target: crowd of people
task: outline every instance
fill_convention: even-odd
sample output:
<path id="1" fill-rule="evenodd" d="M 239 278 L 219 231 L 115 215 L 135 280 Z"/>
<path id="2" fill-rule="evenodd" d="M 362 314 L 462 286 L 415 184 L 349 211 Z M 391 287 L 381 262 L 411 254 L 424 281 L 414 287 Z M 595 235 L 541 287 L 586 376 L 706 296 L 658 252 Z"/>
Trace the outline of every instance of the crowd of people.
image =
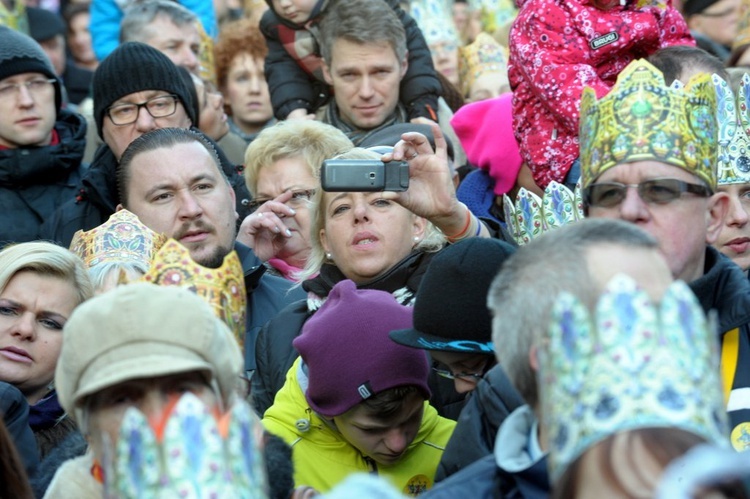
<path id="1" fill-rule="evenodd" d="M 0 498 L 179 497 L 340 498 L 750 497 L 750 372 L 750 0 L 725 0 L 243 0 L 0 0 Z"/>

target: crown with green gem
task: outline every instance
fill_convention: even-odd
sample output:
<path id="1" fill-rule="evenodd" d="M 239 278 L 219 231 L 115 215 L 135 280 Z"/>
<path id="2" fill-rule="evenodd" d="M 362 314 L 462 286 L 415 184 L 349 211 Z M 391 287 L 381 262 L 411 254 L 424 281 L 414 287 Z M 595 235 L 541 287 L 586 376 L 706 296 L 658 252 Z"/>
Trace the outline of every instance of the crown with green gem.
<path id="1" fill-rule="evenodd" d="M 105 497 L 158 499 L 171 497 L 188 498 L 224 498 L 253 499 L 267 497 L 267 481 L 263 455 L 260 444 L 263 434 L 262 425 L 246 402 L 238 399 L 227 414 L 217 414 L 192 393 L 188 392 L 178 399 L 174 396 L 158 419 L 150 419 L 134 407 L 128 408 L 123 417 L 117 442 L 106 449 L 103 461 Z"/>
<path id="2" fill-rule="evenodd" d="M 741 80 L 736 96 L 726 81 L 714 73 L 711 77 L 716 90 L 717 102 L 718 144 L 718 185 L 750 183 L 750 75 L 744 74 Z"/>
<path id="3" fill-rule="evenodd" d="M 550 476 L 554 481 L 588 448 L 616 433 L 639 428 L 666 427 L 683 429 L 720 445 L 728 444 L 728 429 L 719 373 L 717 339 L 714 330 L 692 292 L 682 280 L 673 283 L 657 304 L 629 276 L 617 275 L 610 281 L 591 315 L 585 305 L 570 293 L 562 293 L 554 305 L 550 327 L 539 349 L 539 385 L 543 423 L 547 429 Z"/>
<path id="4" fill-rule="evenodd" d="M 607 96 L 597 100 L 594 89 L 588 87 L 584 89 L 580 111 L 580 148 L 583 188 L 588 187 L 605 171 L 619 164 L 645 160 L 652 160 L 680 167 L 701 179 L 712 189 L 716 188 L 717 127 L 715 114 L 716 94 L 709 74 L 701 73 L 695 76 L 684 86 L 678 81 L 667 87 L 661 72 L 645 60 L 635 60 L 620 73 L 615 85 Z"/>
<path id="5" fill-rule="evenodd" d="M 524 188 L 519 189 L 515 203 L 506 195 L 503 199 L 506 225 L 514 241 L 520 246 L 527 244 L 534 238 L 545 232 L 584 218 L 583 207 L 579 184 L 573 192 L 563 185 L 553 181 L 546 187 L 542 198 Z"/>

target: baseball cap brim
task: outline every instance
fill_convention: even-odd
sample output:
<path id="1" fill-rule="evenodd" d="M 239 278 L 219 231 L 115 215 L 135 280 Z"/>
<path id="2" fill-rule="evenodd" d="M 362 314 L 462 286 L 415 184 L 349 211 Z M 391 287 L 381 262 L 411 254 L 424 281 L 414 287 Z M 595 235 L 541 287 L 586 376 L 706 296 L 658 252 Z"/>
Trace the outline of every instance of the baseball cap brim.
<path id="1" fill-rule="evenodd" d="M 149 378 L 194 371 L 202 371 L 208 373 L 213 380 L 214 373 L 211 365 L 195 353 L 180 346 L 163 342 L 153 341 L 126 344 L 97 357 L 87 368 L 81 378 L 73 398 L 74 405 L 78 406 L 86 396 L 93 394 L 105 388 L 133 379 Z"/>
<path id="2" fill-rule="evenodd" d="M 412 328 L 413 329 L 395 330 L 390 332 L 389 336 L 393 341 L 402 345 L 418 349 L 466 353 L 494 354 L 494 349 L 492 341 L 484 342 L 480 342 L 469 340 L 451 339 L 422 332 Z"/>

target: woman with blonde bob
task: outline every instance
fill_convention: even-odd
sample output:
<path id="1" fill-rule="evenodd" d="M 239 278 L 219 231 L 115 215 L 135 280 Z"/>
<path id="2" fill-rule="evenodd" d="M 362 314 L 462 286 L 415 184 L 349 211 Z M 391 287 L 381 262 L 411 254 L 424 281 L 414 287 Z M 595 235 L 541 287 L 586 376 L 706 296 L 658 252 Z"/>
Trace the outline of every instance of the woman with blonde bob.
<path id="1" fill-rule="evenodd" d="M 47 242 L 29 242 L 6 247 L 0 253 L 0 381 L 7 382 L 20 390 L 30 406 L 29 423 L 35 435 L 41 458 L 76 427 L 59 404 L 53 381 L 56 367 L 62 344 L 62 329 L 75 308 L 93 295 L 93 287 L 83 263 L 78 257 L 66 249 Z"/>
<path id="2" fill-rule="evenodd" d="M 320 188 L 319 173 L 322 162 L 354 147 L 343 131 L 317 121 L 297 120 L 280 123 L 263 130 L 247 149 L 245 156 L 245 176 L 247 187 L 253 197 L 253 214 L 245 219 L 237 239 L 253 249 L 257 256 L 279 275 L 291 280 L 296 280 L 296 275 L 305 267 L 310 251 L 310 199 Z"/>
<path id="3" fill-rule="evenodd" d="M 409 161 L 410 188 L 403 192 L 316 192 L 312 202 L 310 236 L 311 249 L 305 268 L 300 275 L 303 289 L 309 294 L 307 300 L 292 305 L 266 324 L 256 343 L 257 370 L 252 380 L 255 409 L 262 413 L 270 406 L 277 391 L 283 386 L 287 372 L 297 355 L 291 345 L 294 338 L 299 335 L 303 324 L 323 303 L 331 290 L 339 281 L 350 279 L 360 288 L 391 292 L 400 304 L 411 305 L 425 270 L 433 255 L 448 242 L 455 242 L 470 237 L 490 237 L 487 230 L 456 197 L 447 160 L 447 145 L 439 128 L 435 124 L 432 129 L 437 151 L 433 152 L 428 140 L 423 134 L 411 132 L 403 134 L 391 153 L 382 156 L 364 149 L 353 149 L 337 158 Z"/>

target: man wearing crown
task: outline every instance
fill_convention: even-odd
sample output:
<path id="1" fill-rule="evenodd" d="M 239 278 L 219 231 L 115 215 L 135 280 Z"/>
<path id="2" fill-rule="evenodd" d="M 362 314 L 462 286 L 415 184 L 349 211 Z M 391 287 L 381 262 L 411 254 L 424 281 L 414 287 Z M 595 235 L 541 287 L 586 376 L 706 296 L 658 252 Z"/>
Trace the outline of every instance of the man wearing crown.
<path id="1" fill-rule="evenodd" d="M 582 98 L 580 133 L 583 199 L 589 217 L 618 218 L 638 225 L 656 238 L 674 277 L 688 282 L 705 311 L 717 310 L 721 340 L 721 369 L 727 406 L 732 426 L 732 442 L 737 451 L 750 448 L 742 436 L 750 432 L 750 336 L 750 284 L 740 269 L 711 246 L 719 235 L 728 206 L 727 193 L 717 192 L 717 146 L 716 95 L 709 74 L 698 74 L 685 85 L 678 84 L 667 87 L 661 73 L 647 62 L 640 60 L 632 63 L 621 73 L 615 86 L 608 95 L 598 100 L 591 89 L 586 89 Z"/>

